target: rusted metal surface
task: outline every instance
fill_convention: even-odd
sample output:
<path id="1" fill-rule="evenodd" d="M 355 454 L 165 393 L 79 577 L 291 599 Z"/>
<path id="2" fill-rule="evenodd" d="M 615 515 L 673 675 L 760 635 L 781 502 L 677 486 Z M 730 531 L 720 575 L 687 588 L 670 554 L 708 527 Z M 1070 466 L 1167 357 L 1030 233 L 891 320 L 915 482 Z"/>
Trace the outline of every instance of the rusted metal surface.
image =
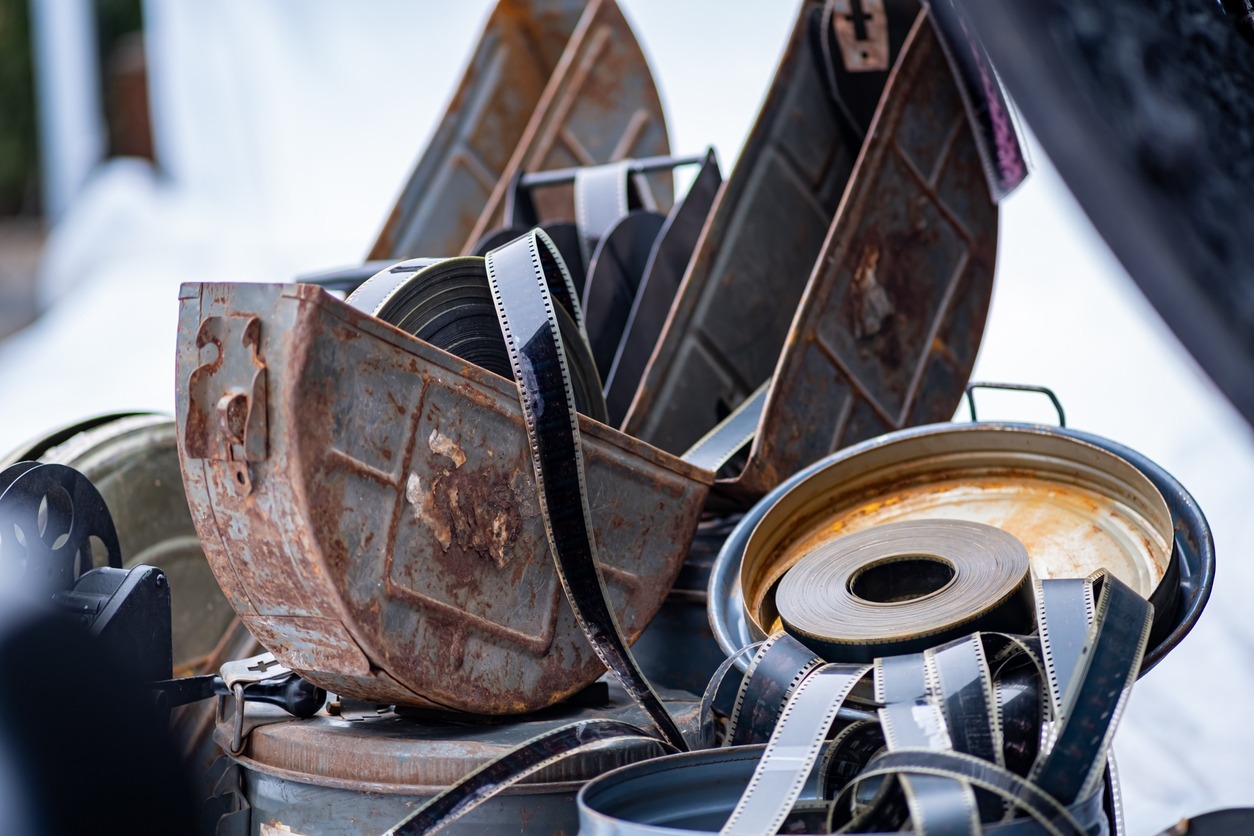
<path id="1" fill-rule="evenodd" d="M 1144 597 L 1151 598 L 1171 566 L 1173 521 L 1162 495 L 1142 473 L 1126 461 L 1095 446 L 1045 430 L 940 425 L 933 432 L 902 439 L 892 439 L 831 463 L 778 498 L 763 516 L 745 548 L 739 576 L 751 629 L 765 636 L 774 621 L 773 588 L 789 568 L 824 542 L 883 523 L 925 519 L 955 519 L 992 525 L 1015 536 L 1026 545 L 1035 577 L 1084 577 L 1105 568 Z"/>
<path id="2" fill-rule="evenodd" d="M 978 352 L 991 297 L 997 249 L 998 212 L 988 195 L 975 138 L 931 23 L 921 18 L 888 90 L 840 210 L 806 289 L 773 377 L 757 437 L 744 470 L 724 487 L 741 494 L 760 495 L 797 470 L 837 449 L 904 427 L 948 420 L 957 407 Z"/>
<path id="3" fill-rule="evenodd" d="M 623 423 L 625 431 L 670 451 L 682 452 L 770 376 L 799 301 L 852 172 L 859 148 L 830 96 L 815 33 L 822 20 L 823 2 L 808 0 L 803 4 L 768 94 L 730 176 L 718 196 L 678 292 L 668 320 Z M 869 107 L 873 109 L 885 79 L 880 73 L 879 88 L 869 92 Z M 916 5 L 898 0 L 896 10 Z M 903 33 L 897 31 L 894 46 L 899 49 Z"/>
<path id="4" fill-rule="evenodd" d="M 485 232 L 500 226 L 507 185 L 518 172 L 607 162 L 628 157 L 666 154 L 669 148 L 661 105 L 644 56 L 614 0 L 500 0 L 484 29 L 477 48 L 439 125 L 367 257 L 394 260 L 410 257 L 468 255 Z M 569 187 L 536 191 L 537 206 L 543 220 L 574 219 Z M 664 210 L 671 200 L 670 177 L 653 176 L 647 182 Z"/>
<path id="5" fill-rule="evenodd" d="M 649 718 L 615 682 L 609 684 L 604 701 L 592 706 L 569 703 L 499 723 L 480 717 L 478 722 L 467 722 L 461 717 L 426 717 L 359 706 L 344 708 L 337 717 L 322 712 L 309 719 L 297 719 L 262 703 L 246 703 L 246 745 L 236 759 L 247 767 L 316 785 L 365 792 L 416 796 L 435 794 L 479 767 L 536 736 L 566 724 L 587 719 L 610 719 L 645 727 Z M 622 741 L 578 754 L 547 767 L 522 783 L 539 792 L 535 785 L 547 786 L 547 791 L 565 790 L 594 776 L 660 751 L 658 747 L 642 741 Z M 661 691 L 662 698 L 684 733 L 695 738 L 700 734 L 700 699 L 683 691 Z M 225 744 L 233 733 L 233 718 L 228 711 L 218 722 L 216 736 Z"/>
<path id="6" fill-rule="evenodd" d="M 518 713 L 550 705 L 594 680 L 603 670 L 563 597 L 543 530 L 517 393 L 511 383 L 358 312 L 310 285 L 185 285 L 181 297 L 177 403 L 185 482 L 194 522 L 227 598 L 254 635 L 289 667 L 332 692 L 390 703 L 435 705 L 484 713 Z M 655 613 L 679 570 L 712 475 L 580 415 L 588 491 L 603 570 L 623 632 L 634 639 Z M 246 405 L 267 413 L 266 459 L 246 462 L 194 457 L 186 446 L 187 433 L 211 421 L 225 422 L 218 391 L 194 397 L 188 381 L 221 359 L 222 368 L 266 367 L 267 403 Z M 219 331 L 242 339 L 196 346 L 203 322 L 216 319 L 236 323 Z M 258 351 L 241 338 L 253 318 L 260 322 Z M 223 376 L 222 387 L 236 392 L 240 381 Z"/>
<path id="7" fill-rule="evenodd" d="M 747 616 L 741 580 L 742 558 L 758 524 L 777 501 L 837 462 L 858 458 L 885 445 L 932 437 L 941 433 L 980 431 L 1008 433 L 1007 437 L 1024 440 L 1021 453 L 1030 454 L 1037 436 L 1054 436 L 1109 453 L 1128 463 L 1147 478 L 1166 504 L 1174 527 L 1171 556 L 1164 578 L 1151 597 L 1155 612 L 1149 645 L 1141 667 L 1142 675 L 1165 657 L 1187 635 L 1199 619 L 1211 594 L 1215 573 L 1214 543 L 1208 523 L 1192 495 L 1166 471 L 1143 454 L 1105 438 L 1069 428 L 990 422 L 973 425 L 943 424 L 909 428 L 841 451 L 793 475 L 749 511 L 730 534 L 712 569 L 709 590 L 709 618 L 716 640 L 724 653 L 730 655 L 754 640 Z M 737 665 L 743 670 L 748 664 L 742 659 Z"/>
<path id="8" fill-rule="evenodd" d="M 542 733 L 580 720 L 605 719 L 640 724 L 647 718 L 616 685 L 610 685 L 608 702 L 591 707 L 558 706 L 538 714 L 496 723 L 418 719 L 389 712 L 346 709 L 340 718 L 322 714 L 309 720 L 293 720 L 265 710 L 270 706 L 249 706 L 251 732 L 245 752 L 235 760 L 243 771 L 243 792 L 252 811 L 253 828 L 263 825 L 260 833 L 327 833 L 372 836 L 395 825 L 422 803 L 479 766 Z M 584 783 L 614 768 L 658 755 L 659 747 L 639 740 L 612 742 L 575 755 L 492 797 L 440 832 L 454 834 L 511 833 L 548 836 L 577 833 L 575 794 Z M 686 734 L 699 735 L 699 704 L 694 696 L 678 692 L 663 692 L 667 707 Z M 228 739 L 233 731 L 228 718 L 218 728 L 219 739 Z"/>
<path id="9" fill-rule="evenodd" d="M 505 212 L 513 178 L 520 173 L 598 164 L 630 158 L 662 156 L 669 154 L 669 142 L 661 103 L 644 55 L 620 9 L 613 0 L 590 0 L 531 117 L 508 162 L 461 251 L 469 254 L 484 235 L 508 223 Z M 531 190 L 538 222 L 575 219 L 572 185 L 567 184 Z M 656 210 L 666 214 L 673 201 L 672 177 L 668 171 L 641 177 Z"/>
<path id="10" fill-rule="evenodd" d="M 770 314 L 758 321 L 760 305 L 705 314 L 692 328 L 661 386 L 673 388 L 674 398 L 653 400 L 652 409 L 681 423 L 696 420 L 694 390 L 718 403 L 710 385 L 730 386 L 730 379 L 756 384 L 771 375 L 771 386 L 749 458 L 739 473 L 720 481 L 716 489 L 743 506 L 804 466 L 841 447 L 899 428 L 948 419 L 958 404 L 978 350 L 990 299 L 996 254 L 998 212 L 988 197 L 973 135 L 945 57 L 927 19 L 920 15 L 901 55 L 837 213 L 816 260 L 780 350 L 770 355 Z M 737 347 L 722 353 L 741 366 L 723 375 L 705 365 L 720 345 Z M 663 434 L 662 445 L 685 437 L 650 414 L 642 427 Z M 774 287 L 756 276 L 760 286 L 743 291 L 755 299 Z M 721 281 L 711 284 L 713 296 L 726 292 Z M 772 373 L 759 371 L 767 359 L 776 362 Z M 746 285 L 752 280 L 736 272 L 728 275 Z M 663 348 L 654 356 L 654 374 Z"/>
<path id="11" fill-rule="evenodd" d="M 831 22 L 845 68 L 852 72 L 887 70 L 889 66 L 888 30 L 883 0 L 833 0 Z"/>
<path id="12" fill-rule="evenodd" d="M 428 144 L 371 249 L 367 258 L 395 260 L 422 255 L 449 256 L 460 254 L 503 172 L 584 12 L 585 0 L 499 0 L 483 31 L 461 81 Z"/>

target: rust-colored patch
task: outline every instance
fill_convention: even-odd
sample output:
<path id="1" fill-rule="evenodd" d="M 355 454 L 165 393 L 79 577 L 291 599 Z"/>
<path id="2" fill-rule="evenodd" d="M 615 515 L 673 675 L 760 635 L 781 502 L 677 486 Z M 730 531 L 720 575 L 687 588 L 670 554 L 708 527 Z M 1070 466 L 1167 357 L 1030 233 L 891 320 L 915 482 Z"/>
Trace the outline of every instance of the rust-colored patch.
<path id="1" fill-rule="evenodd" d="M 454 469 L 432 479 L 426 486 L 417 474 L 410 474 L 406 487 L 406 499 L 412 507 L 416 519 L 427 526 L 445 552 L 455 545 L 460 551 L 472 551 L 490 559 L 503 568 L 512 556 L 512 547 L 523 525 L 515 489 L 494 470 L 463 471 Z"/>
<path id="2" fill-rule="evenodd" d="M 877 277 L 877 271 L 880 255 L 879 247 L 869 243 L 863 250 L 853 277 L 851 289 L 854 324 L 854 331 L 858 339 L 865 339 L 880 332 L 893 314 L 895 309 L 891 300 Z"/>
<path id="3" fill-rule="evenodd" d="M 466 456 L 461 447 L 451 438 L 443 434 L 437 429 L 433 429 L 428 439 L 428 445 L 432 452 L 446 457 L 452 460 L 456 468 L 460 468 L 465 464 Z"/>

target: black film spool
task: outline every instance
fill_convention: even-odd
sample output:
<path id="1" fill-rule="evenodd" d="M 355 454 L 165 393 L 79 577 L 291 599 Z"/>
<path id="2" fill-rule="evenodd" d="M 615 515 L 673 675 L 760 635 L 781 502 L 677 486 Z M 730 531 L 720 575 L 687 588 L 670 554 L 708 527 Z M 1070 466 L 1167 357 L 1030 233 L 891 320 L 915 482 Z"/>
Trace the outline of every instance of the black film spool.
<path id="1" fill-rule="evenodd" d="M 514 378 L 508 350 L 497 319 L 483 257 L 462 257 L 438 260 L 420 259 L 403 262 L 378 273 L 347 298 L 347 302 L 440 349 L 508 379 Z M 561 304 L 554 306 L 554 316 L 561 335 L 578 411 L 603 423 L 606 418 L 605 403 L 592 355 L 574 314 Z"/>

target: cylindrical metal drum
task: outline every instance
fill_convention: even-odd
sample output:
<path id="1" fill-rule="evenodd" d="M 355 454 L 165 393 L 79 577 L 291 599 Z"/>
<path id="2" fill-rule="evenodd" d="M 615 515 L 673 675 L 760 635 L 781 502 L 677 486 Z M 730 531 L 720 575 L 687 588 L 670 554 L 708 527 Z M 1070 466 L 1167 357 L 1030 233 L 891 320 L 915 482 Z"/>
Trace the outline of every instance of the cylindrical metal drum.
<path id="1" fill-rule="evenodd" d="M 251 833 L 375 834 L 392 827 L 429 798 L 488 761 L 535 736 L 574 721 L 601 718 L 645 725 L 647 718 L 616 683 L 608 686 L 608 699 L 596 707 L 580 707 L 566 703 L 524 718 L 499 719 L 461 715 L 405 714 L 345 705 L 339 717 L 323 713 L 305 720 L 295 719 L 268 705 L 248 703 L 244 728 L 248 730 L 244 750 L 234 759 L 242 769 L 242 792 L 251 810 Z M 585 782 L 609 770 L 659 754 L 659 748 L 646 741 L 609 741 L 551 766 L 480 805 L 450 826 L 446 833 L 574 834 L 577 829 L 575 794 Z M 700 703 L 689 694 L 662 691 L 664 702 L 685 734 L 697 735 Z M 228 711 L 218 726 L 217 739 L 228 747 L 234 722 Z"/>
<path id="2" fill-rule="evenodd" d="M 765 747 L 757 744 L 670 755 L 617 769 L 587 784 L 578 794 L 579 836 L 696 836 L 720 831 L 748 785 Z M 1101 808 L 1104 793 L 1099 792 L 1093 797 L 1070 808 L 1077 817 L 1091 826 L 1089 832 L 1105 833 L 1108 826 L 1107 813 Z M 1043 832 L 1035 821 L 1023 818 L 993 827 L 993 832 L 1014 836 L 1025 836 Z M 818 799 L 817 770 L 811 774 L 800 794 L 801 803 Z M 792 832 L 787 825 L 779 832 Z M 820 814 L 820 821 L 826 820 L 826 814 Z"/>

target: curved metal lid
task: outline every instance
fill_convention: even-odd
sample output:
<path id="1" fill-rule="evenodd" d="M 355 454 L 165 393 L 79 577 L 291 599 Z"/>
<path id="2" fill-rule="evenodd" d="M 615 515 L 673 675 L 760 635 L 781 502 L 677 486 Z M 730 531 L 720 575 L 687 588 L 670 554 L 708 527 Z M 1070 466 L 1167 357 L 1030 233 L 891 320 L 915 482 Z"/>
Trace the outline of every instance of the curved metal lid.
<path id="1" fill-rule="evenodd" d="M 1204 609 L 1214 583 L 1215 555 L 1210 528 L 1195 500 L 1177 480 L 1146 456 L 1106 438 L 1068 428 L 1049 428 L 1000 423 L 982 425 L 1012 429 L 1032 429 L 1070 437 L 1115 454 L 1130 463 L 1148 478 L 1166 502 L 1175 524 L 1173 562 L 1178 560 L 1179 580 L 1176 590 L 1160 585 L 1159 592 L 1174 600 L 1174 615 L 1156 625 L 1141 670 L 1142 675 L 1156 664 L 1189 633 Z M 807 468 L 787 480 L 748 512 L 728 537 L 717 558 L 710 577 L 708 600 L 709 618 L 714 635 L 722 651 L 729 655 L 754 641 L 744 611 L 739 572 L 746 546 L 758 523 L 779 498 L 832 463 L 893 440 L 927 435 L 959 425 L 933 425 L 903 430 L 834 455 Z M 747 665 L 742 656 L 737 666 L 743 670 Z"/>

